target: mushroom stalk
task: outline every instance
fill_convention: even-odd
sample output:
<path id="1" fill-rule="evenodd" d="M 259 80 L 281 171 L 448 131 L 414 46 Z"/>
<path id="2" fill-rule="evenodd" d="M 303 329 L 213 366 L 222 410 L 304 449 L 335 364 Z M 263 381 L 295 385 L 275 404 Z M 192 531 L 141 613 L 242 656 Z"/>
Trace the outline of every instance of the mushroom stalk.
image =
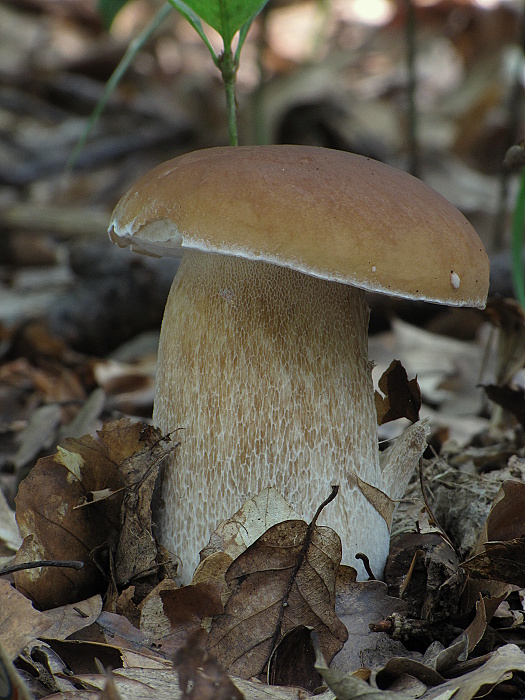
<path id="1" fill-rule="evenodd" d="M 357 551 L 366 553 L 374 571 L 380 576 L 388 553 L 389 535 L 387 497 L 382 494 L 383 486 L 378 454 L 376 415 L 370 365 L 367 354 L 368 309 L 362 289 L 329 281 L 270 263 L 193 250 L 185 252 L 167 302 L 160 340 L 154 420 L 164 433 L 178 429 L 181 443 L 163 477 L 158 522 L 161 542 L 182 560 L 181 582 L 188 582 L 199 561 L 199 553 L 218 524 L 229 517 L 247 500 L 268 486 L 274 486 L 305 519 L 309 520 L 335 483 L 341 485 L 338 497 L 323 511 L 318 524 L 330 525 L 342 539 L 343 563 L 361 567 L 353 557 Z"/>

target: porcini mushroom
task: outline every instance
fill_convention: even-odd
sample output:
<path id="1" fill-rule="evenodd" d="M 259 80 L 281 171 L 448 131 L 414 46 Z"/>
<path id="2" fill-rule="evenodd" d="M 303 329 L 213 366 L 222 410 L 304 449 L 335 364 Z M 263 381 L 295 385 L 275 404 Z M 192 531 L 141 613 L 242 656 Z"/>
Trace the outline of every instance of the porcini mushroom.
<path id="1" fill-rule="evenodd" d="M 185 251 L 166 305 L 160 340 L 154 421 L 164 433 L 180 428 L 181 443 L 164 475 L 158 525 L 161 542 L 183 560 L 182 581 L 188 581 L 214 528 L 265 487 L 274 485 L 297 511 L 309 520 L 334 483 L 340 486 L 339 496 L 322 513 L 319 523 L 333 527 L 342 539 L 343 562 L 356 566 L 355 552 L 364 551 L 377 575 L 381 574 L 388 552 L 391 510 L 381 505 L 401 497 L 414 465 L 400 462 L 399 473 L 385 475 L 380 465 L 371 369 L 367 354 L 368 313 L 365 290 L 445 304 L 484 307 L 488 289 L 489 263 L 481 242 L 471 225 L 451 204 L 420 181 L 384 164 L 345 152 L 305 146 L 217 147 L 187 154 L 160 165 L 137 182 L 116 206 L 109 228 L 112 241 L 155 256 Z"/>

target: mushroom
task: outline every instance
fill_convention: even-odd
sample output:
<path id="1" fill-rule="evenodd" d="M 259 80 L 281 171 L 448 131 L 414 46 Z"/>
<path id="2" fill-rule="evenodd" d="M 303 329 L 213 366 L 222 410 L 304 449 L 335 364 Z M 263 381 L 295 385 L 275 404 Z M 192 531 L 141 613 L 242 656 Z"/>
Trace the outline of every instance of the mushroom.
<path id="1" fill-rule="evenodd" d="M 325 509 L 317 523 L 335 528 L 342 540 L 343 562 L 356 566 L 354 554 L 365 552 L 376 575 L 381 575 L 388 552 L 390 523 L 395 502 L 402 495 L 424 443 L 425 428 L 410 439 L 386 468 L 379 458 L 375 404 L 367 346 L 369 310 L 365 298 L 365 290 L 450 305 L 484 307 L 488 289 L 489 263 L 482 245 L 472 226 L 451 204 L 414 177 L 376 161 L 345 152 L 311 146 L 214 147 L 186 154 L 158 166 L 139 180 L 117 204 L 109 227 L 112 241 L 150 255 L 183 255 L 166 305 L 159 346 L 154 421 L 165 434 L 179 428 L 180 445 L 164 474 L 157 517 L 160 541 L 182 560 L 181 581 L 187 582 L 199 560 L 199 553 L 218 524 L 267 486 L 274 486 L 304 518 L 311 518 L 334 484 L 341 486 L 337 498 Z"/>

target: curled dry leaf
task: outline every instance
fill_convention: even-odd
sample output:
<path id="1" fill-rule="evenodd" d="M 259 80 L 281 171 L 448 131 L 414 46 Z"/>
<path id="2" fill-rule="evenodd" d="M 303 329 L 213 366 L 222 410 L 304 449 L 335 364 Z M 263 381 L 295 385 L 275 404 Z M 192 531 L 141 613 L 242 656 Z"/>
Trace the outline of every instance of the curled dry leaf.
<path id="1" fill-rule="evenodd" d="M 400 418 L 407 418 L 414 423 L 418 421 L 422 400 L 417 378 L 409 380 L 405 369 L 399 360 L 393 360 L 378 382 L 378 386 L 383 395 L 376 391 L 375 400 L 379 426 Z"/>
<path id="2" fill-rule="evenodd" d="M 153 467 L 148 462 L 152 450 L 160 449 L 160 434 L 154 428 L 122 420 L 105 426 L 98 434 L 98 440 L 88 435 L 78 439 L 66 439 L 55 455 L 39 460 L 26 479 L 21 483 L 16 501 L 17 522 L 24 541 L 15 559 L 16 563 L 46 559 L 51 560 L 77 559 L 85 563 L 80 571 L 58 568 L 28 569 L 15 574 L 16 587 L 45 609 L 81 600 L 103 589 L 104 579 L 94 560 L 93 551 L 98 550 L 100 564 L 104 565 L 103 552 L 114 549 L 121 570 L 127 575 L 137 570 L 152 566 L 150 506 L 140 494 L 142 483 L 151 486 L 147 471 L 158 469 L 158 459 L 154 451 Z M 109 488 L 113 495 L 83 508 L 75 507 L 91 499 L 90 494 Z M 130 506 L 136 509 L 134 513 L 129 513 Z"/>
<path id="3" fill-rule="evenodd" d="M 480 690 L 483 689 L 483 695 L 487 695 L 491 689 L 503 681 L 510 679 L 513 671 L 525 672 L 525 655 L 516 645 L 508 644 L 494 651 L 485 663 L 480 667 L 470 672 L 447 681 L 441 685 L 429 690 L 425 695 L 425 700 L 440 700 L 444 694 L 452 691 L 454 700 L 469 700 L 480 695 Z"/>
<path id="4" fill-rule="evenodd" d="M 324 681 L 329 688 L 336 696 L 338 700 L 353 700 L 358 697 L 362 700 L 409 700 L 409 696 L 399 693 L 380 690 L 371 686 L 365 681 L 355 675 L 333 668 L 329 668 L 325 660 L 317 638 L 314 634 L 314 645 L 316 660 L 315 667 L 322 677 Z"/>
<path id="5" fill-rule="evenodd" d="M 509 480 L 503 483 L 496 496 L 472 556 L 461 565 L 468 573 L 470 577 L 471 597 L 475 594 L 479 588 L 490 589 L 493 598 L 503 600 L 510 591 L 512 586 L 525 587 L 525 484 L 519 481 Z M 489 620 L 497 606 L 490 606 L 486 613 Z"/>
<path id="6" fill-rule="evenodd" d="M 346 629 L 335 614 L 335 580 L 341 557 L 341 545 L 338 535 L 328 527 L 310 527 L 303 521 L 293 520 L 277 524 L 271 528 L 233 562 L 228 570 L 226 578 L 232 589 L 224 614 L 214 619 L 208 641 L 208 649 L 230 673 L 245 678 L 261 675 L 266 669 L 271 653 L 284 634 L 299 625 L 305 625 L 317 631 L 325 652 L 330 659 L 340 649 L 347 637 Z"/>
<path id="7" fill-rule="evenodd" d="M 421 533 L 417 532 L 404 532 L 392 537 L 390 552 L 385 569 L 385 579 L 391 594 L 402 598 L 407 604 L 410 616 L 434 622 L 445 619 L 457 613 L 459 598 L 464 586 L 465 576 L 459 565 L 459 560 L 449 541 L 438 531 Z"/>

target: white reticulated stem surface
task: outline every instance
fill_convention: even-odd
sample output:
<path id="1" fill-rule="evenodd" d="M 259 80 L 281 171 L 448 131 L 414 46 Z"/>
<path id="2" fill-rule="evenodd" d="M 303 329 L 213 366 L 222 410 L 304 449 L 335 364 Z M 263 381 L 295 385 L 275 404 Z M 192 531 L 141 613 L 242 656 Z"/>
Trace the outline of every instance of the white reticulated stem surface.
<path id="1" fill-rule="evenodd" d="M 325 508 L 317 523 L 331 526 L 342 538 L 343 562 L 357 567 L 364 576 L 363 566 L 354 559 L 355 552 L 365 552 L 375 573 L 381 574 L 389 547 L 389 499 L 382 497 L 383 485 L 377 446 L 376 413 L 367 347 L 368 309 L 361 289 L 309 276 L 277 265 L 218 254 L 187 251 L 174 281 L 166 307 L 160 342 L 154 421 L 164 433 L 180 428 L 176 436 L 181 442 L 164 474 L 158 518 L 161 542 L 183 561 L 181 582 L 188 582 L 199 560 L 199 553 L 218 524 L 233 515 L 246 500 L 271 485 L 309 522 L 320 504 L 330 494 L 332 483 L 341 488 L 335 500 Z"/>

